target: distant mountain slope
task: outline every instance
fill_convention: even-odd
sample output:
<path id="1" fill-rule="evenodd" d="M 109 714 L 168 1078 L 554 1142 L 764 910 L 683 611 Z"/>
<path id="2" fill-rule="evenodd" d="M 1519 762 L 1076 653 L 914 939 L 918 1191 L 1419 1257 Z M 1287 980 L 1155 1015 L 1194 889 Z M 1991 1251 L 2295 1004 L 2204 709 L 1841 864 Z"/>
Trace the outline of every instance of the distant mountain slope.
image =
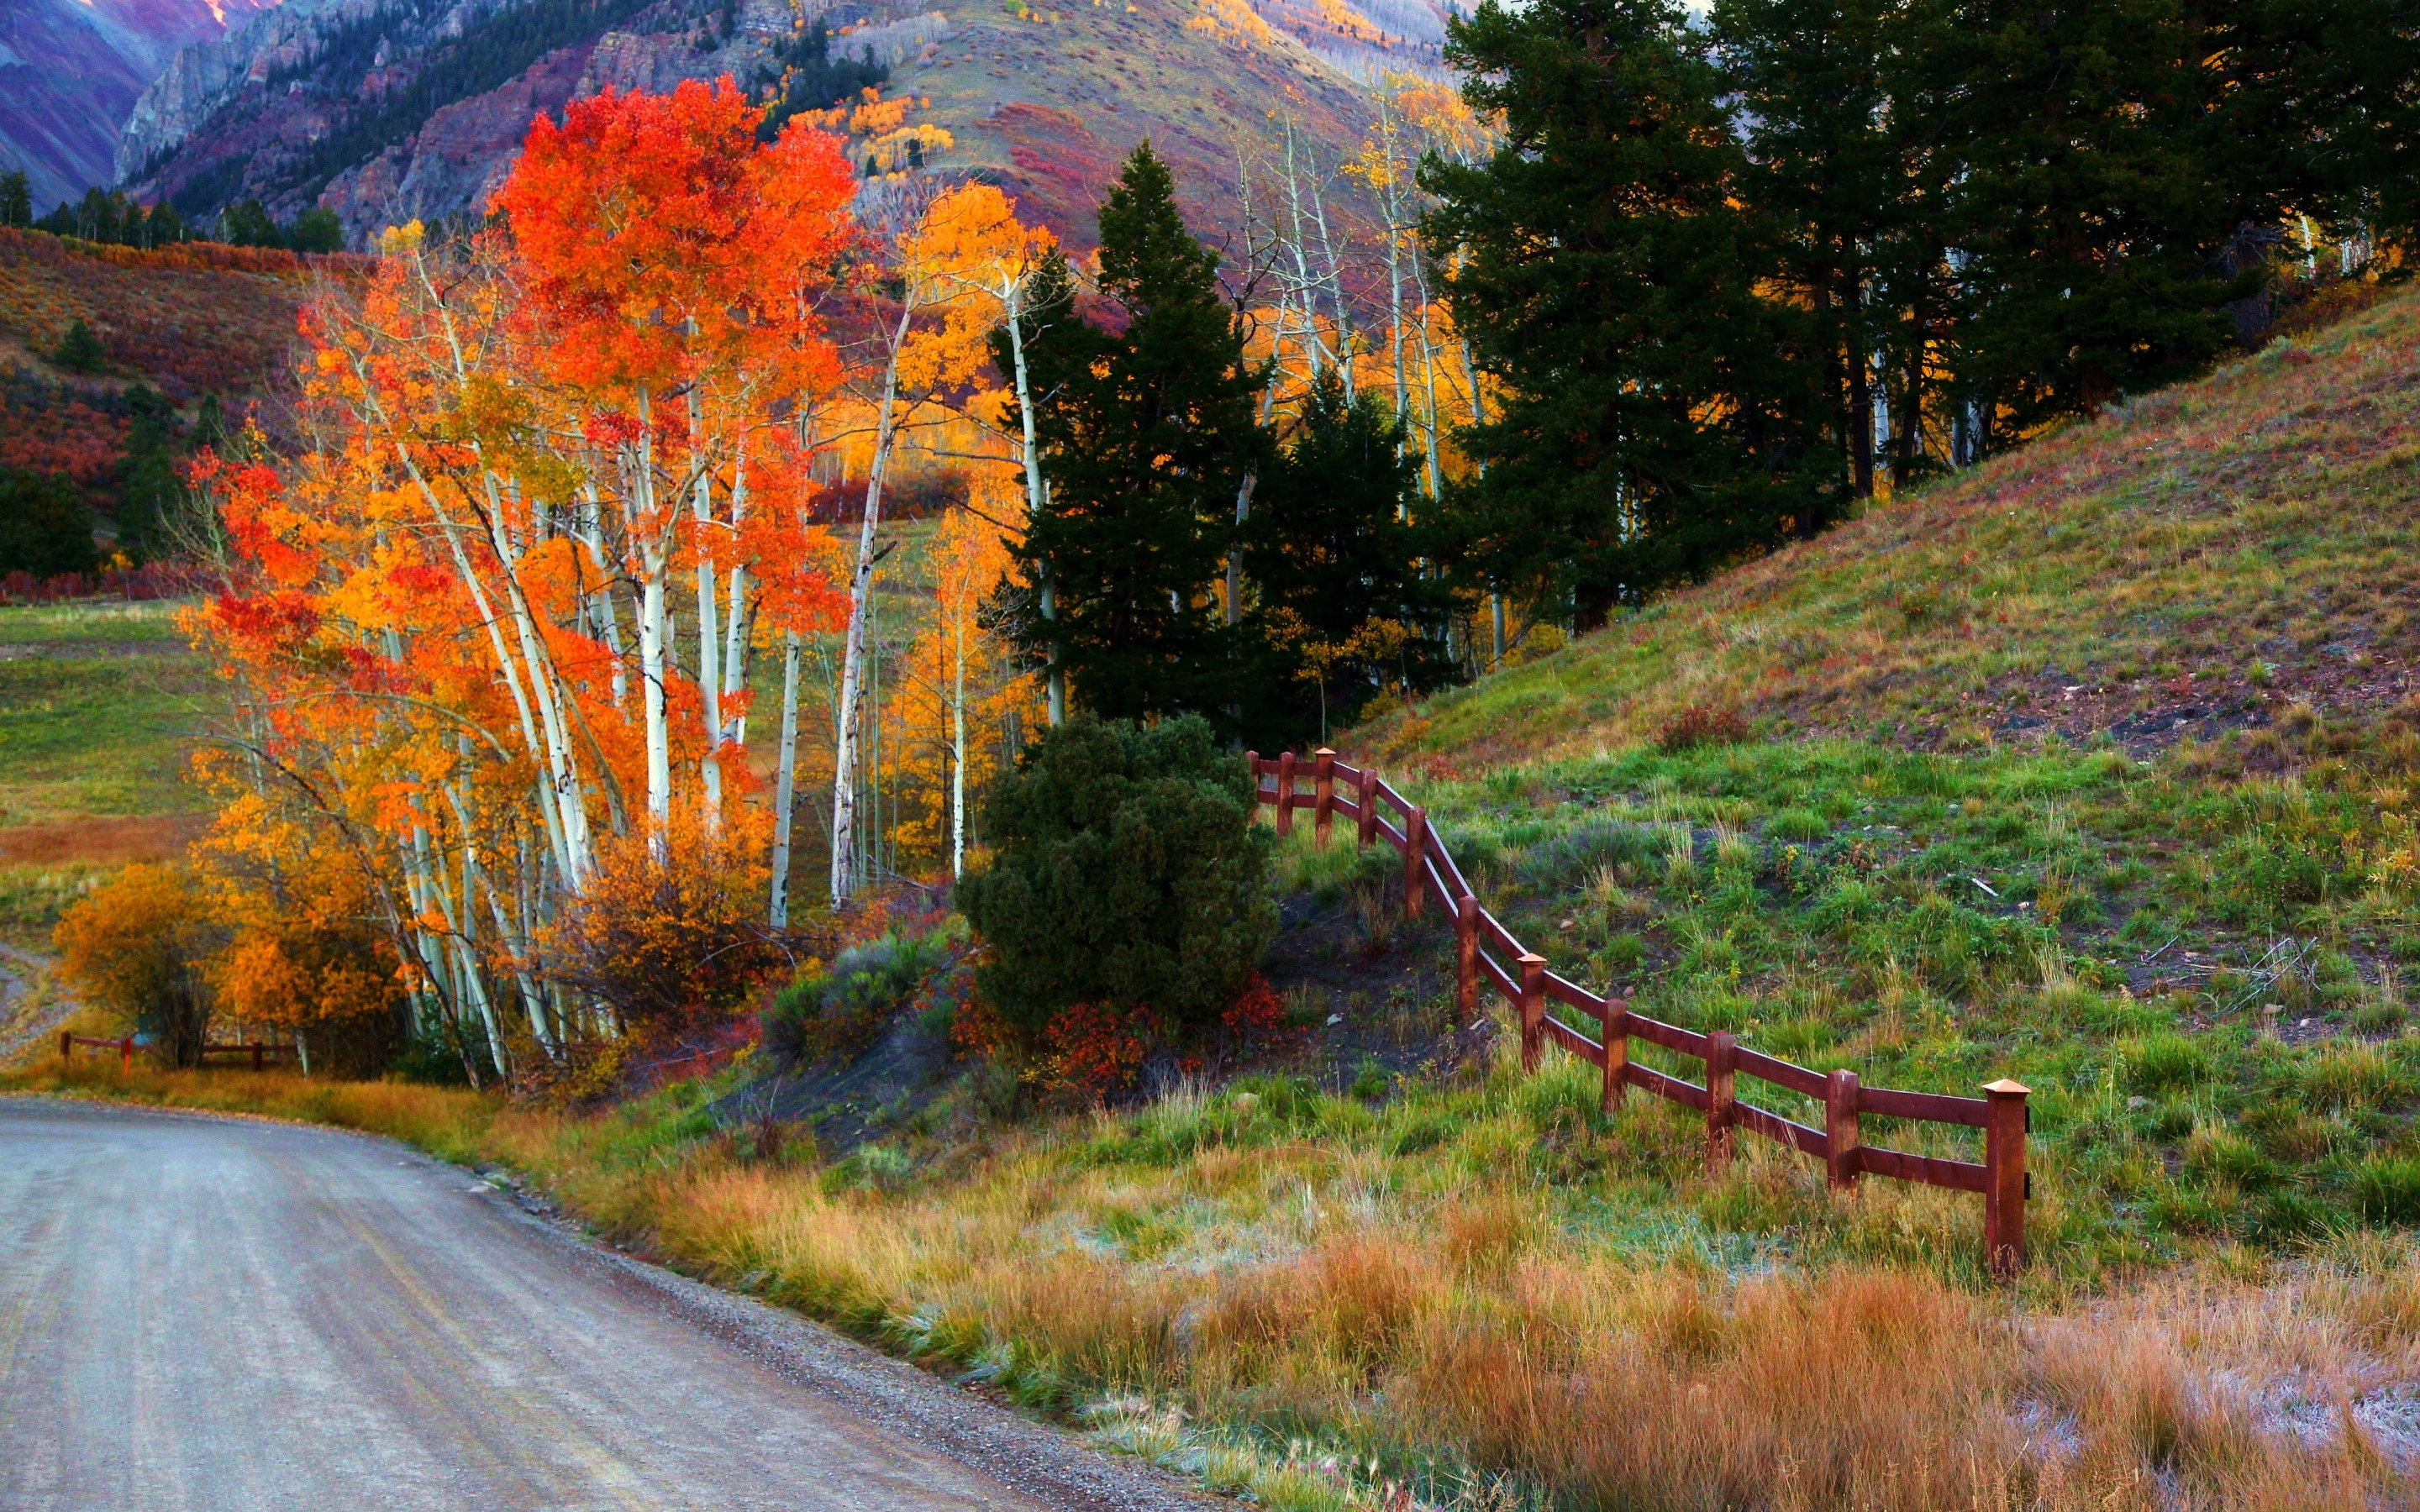
<path id="1" fill-rule="evenodd" d="M 0 169 L 20 168 L 26 172 L 38 209 L 81 195 L 88 187 L 112 183 L 119 132 L 136 100 L 182 46 L 214 39 L 278 0 L 9 0 L 0 8 Z"/>
<path id="2" fill-rule="evenodd" d="M 2133 399 L 2099 418 L 1886 503 L 1816 540 L 1746 564 L 1543 657 L 1356 732 L 1355 745 L 1462 773 L 1668 737 L 1691 705 L 1794 733 L 1860 733 L 1930 748 L 2107 735 L 2136 753 L 2296 718 L 2293 704 L 2357 721 L 2381 717 L 2420 691 L 2420 296 L 2406 294 L 2304 335 L 2279 341 L 2206 378 Z"/>
<path id="3" fill-rule="evenodd" d="M 1223 219 L 1239 147 L 1263 147 L 1288 117 L 1317 140 L 1348 145 L 1370 114 L 1363 81 L 1391 70 L 1434 72 L 1444 9 L 1422 0 L 1089 0 L 1041 10 L 1015 0 L 291 0 L 284 8 L 179 55 L 135 106 L 118 152 L 117 170 L 145 193 L 172 198 L 190 219 L 255 197 L 284 220 L 317 203 L 335 208 L 357 240 L 399 221 L 475 214 L 516 155 L 532 116 L 608 86 L 665 90 L 684 79 L 729 75 L 760 89 L 781 75 L 774 50 L 810 22 L 829 27 L 833 57 L 868 60 L 929 101 L 924 116 L 951 131 L 957 145 L 939 166 L 996 176 L 1060 230 L 1088 239 L 1092 207 L 1121 156 L 1147 135 L 1174 162 L 1198 207 Z"/>

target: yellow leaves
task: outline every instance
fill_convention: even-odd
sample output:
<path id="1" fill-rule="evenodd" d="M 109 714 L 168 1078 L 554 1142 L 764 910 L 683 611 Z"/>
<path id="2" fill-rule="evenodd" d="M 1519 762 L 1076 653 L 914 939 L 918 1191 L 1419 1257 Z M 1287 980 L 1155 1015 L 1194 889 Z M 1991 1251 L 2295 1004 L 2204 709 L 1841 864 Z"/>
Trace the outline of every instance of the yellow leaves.
<path id="1" fill-rule="evenodd" d="M 879 133 L 865 144 L 864 151 L 879 173 L 897 173 L 923 166 L 955 145 L 954 136 L 946 129 L 928 123 L 920 123 Z"/>
<path id="2" fill-rule="evenodd" d="M 1189 18 L 1184 23 L 1187 29 L 1206 33 L 1217 40 L 1233 45 L 1272 47 L 1276 46 L 1276 35 L 1245 0 L 1203 0 L 1202 13 Z"/>
<path id="3" fill-rule="evenodd" d="M 391 226 L 382 230 L 380 237 L 380 248 L 381 255 L 390 257 L 397 257 L 418 251 L 425 239 L 425 226 L 421 221 L 415 219 L 401 227 Z"/>
<path id="4" fill-rule="evenodd" d="M 1002 318 L 1005 301 L 1056 245 L 1047 229 L 1020 224 L 1007 196 L 996 186 L 970 182 L 938 196 L 899 239 L 896 262 L 911 299 L 938 309 L 940 319 L 915 332 L 901 355 L 901 378 L 911 391 L 966 385 L 989 367 L 988 336 Z"/>

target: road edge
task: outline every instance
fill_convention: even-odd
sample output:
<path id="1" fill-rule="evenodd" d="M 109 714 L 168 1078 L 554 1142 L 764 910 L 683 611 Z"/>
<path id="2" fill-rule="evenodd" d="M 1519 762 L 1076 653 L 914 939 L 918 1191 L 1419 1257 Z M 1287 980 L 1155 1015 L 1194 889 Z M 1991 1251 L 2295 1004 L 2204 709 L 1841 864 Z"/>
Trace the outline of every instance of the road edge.
<path id="1" fill-rule="evenodd" d="M 514 1182 L 489 1174 L 505 1168 L 458 1165 L 396 1136 L 338 1125 L 232 1110 L 181 1108 L 108 1099 L 0 1090 L 0 1101 L 56 1105 L 140 1117 L 269 1125 L 379 1142 L 434 1173 L 458 1180 L 467 1171 L 481 1178 L 475 1196 L 572 1267 L 581 1269 L 741 1352 L 774 1375 L 837 1406 L 875 1429 L 935 1449 L 1020 1492 L 1076 1512 L 1199 1512 L 1234 1504 L 1161 1466 L 1083 1443 L 1073 1432 L 950 1383 L 908 1362 L 872 1348 L 812 1318 L 688 1276 L 584 1233 L 574 1218 Z"/>

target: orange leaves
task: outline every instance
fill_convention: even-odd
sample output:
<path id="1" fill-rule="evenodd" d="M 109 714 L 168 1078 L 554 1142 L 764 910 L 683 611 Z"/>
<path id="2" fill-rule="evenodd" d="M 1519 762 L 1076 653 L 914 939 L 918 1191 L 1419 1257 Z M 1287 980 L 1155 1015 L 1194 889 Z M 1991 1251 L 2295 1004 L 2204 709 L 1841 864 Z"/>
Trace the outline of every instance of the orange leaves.
<path id="1" fill-rule="evenodd" d="M 797 123 L 768 147 L 754 140 L 761 115 L 725 78 L 711 85 L 690 80 L 666 96 L 607 91 L 567 106 L 561 128 L 542 116 L 534 121 L 523 158 L 490 205 L 507 217 L 529 297 L 524 316 L 548 333 L 539 357 L 558 379 L 608 393 L 658 391 L 748 355 L 787 367 L 783 388 L 811 388 L 837 378 L 837 356 L 821 337 L 811 297 L 850 238 L 846 209 L 855 183 L 835 139 Z"/>

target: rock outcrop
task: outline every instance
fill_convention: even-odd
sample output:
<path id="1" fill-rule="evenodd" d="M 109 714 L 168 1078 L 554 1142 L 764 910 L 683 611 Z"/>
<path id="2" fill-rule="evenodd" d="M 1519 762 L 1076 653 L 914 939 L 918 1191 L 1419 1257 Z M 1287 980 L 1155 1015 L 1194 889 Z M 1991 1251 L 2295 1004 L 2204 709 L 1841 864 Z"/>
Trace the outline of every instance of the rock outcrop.
<path id="1" fill-rule="evenodd" d="M 277 0 L 9 0 L 0 7 L 0 169 L 23 169 L 39 208 L 114 181 L 120 130 L 139 97 L 187 45 L 209 42 Z"/>

